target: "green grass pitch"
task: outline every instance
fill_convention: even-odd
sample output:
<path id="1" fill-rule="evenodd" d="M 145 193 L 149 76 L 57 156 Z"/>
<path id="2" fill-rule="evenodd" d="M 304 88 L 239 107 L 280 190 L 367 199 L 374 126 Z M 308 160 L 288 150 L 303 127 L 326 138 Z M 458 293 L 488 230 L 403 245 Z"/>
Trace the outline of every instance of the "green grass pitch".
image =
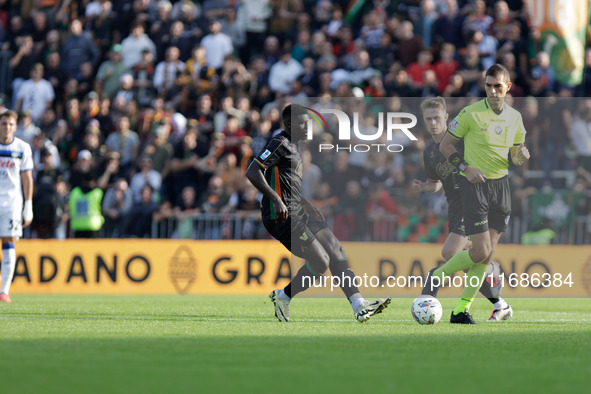
<path id="1" fill-rule="evenodd" d="M 364 324 L 356 323 L 346 299 L 297 299 L 291 304 L 292 323 L 276 322 L 269 299 L 265 297 L 195 296 L 39 296 L 14 294 L 12 304 L 0 304 L 0 393 L 214 393 L 223 392 L 248 393 L 364 393 L 387 392 L 410 393 L 587 392 L 591 373 L 591 303 L 589 299 L 511 299 L 515 314 L 513 320 L 493 324 L 484 322 L 492 309 L 486 300 L 477 298 L 471 310 L 479 326 L 452 326 L 447 319 L 456 299 L 442 298 L 444 317 L 436 326 L 422 326 L 410 319 L 410 299 L 394 299 L 390 307 Z"/>

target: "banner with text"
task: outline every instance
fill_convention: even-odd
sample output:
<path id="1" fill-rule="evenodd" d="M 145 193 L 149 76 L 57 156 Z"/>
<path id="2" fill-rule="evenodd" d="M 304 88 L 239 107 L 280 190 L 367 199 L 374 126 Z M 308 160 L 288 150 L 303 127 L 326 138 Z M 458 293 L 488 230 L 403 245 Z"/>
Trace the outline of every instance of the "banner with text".
<path id="1" fill-rule="evenodd" d="M 13 294 L 40 293 L 84 294 L 222 294 L 266 295 L 273 289 L 287 285 L 291 276 L 290 253 L 277 241 L 187 241 L 165 240 L 22 240 L 17 243 L 17 264 L 12 290 Z M 585 297 L 591 295 L 591 246 L 539 246 L 499 245 L 496 255 L 504 274 L 503 295 L 507 297 Z M 420 293 L 423 279 L 428 270 L 442 263 L 440 255 L 441 245 L 433 244 L 391 243 L 343 243 L 363 294 L 369 296 L 390 296 L 411 297 Z M 339 286 L 328 277 L 313 278 L 310 290 L 303 294 L 314 296 L 343 296 Z M 440 291 L 440 296 L 457 296 L 461 291 L 460 281 Z"/>

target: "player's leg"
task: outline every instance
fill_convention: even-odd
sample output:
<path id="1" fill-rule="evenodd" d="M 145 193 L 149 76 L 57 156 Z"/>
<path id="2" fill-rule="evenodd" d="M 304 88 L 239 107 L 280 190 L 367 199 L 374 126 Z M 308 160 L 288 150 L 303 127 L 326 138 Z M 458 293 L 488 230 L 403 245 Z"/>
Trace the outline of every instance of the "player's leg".
<path id="1" fill-rule="evenodd" d="M 487 266 L 485 263 L 492 251 L 492 243 L 491 236 L 493 236 L 488 230 L 484 233 L 475 234 L 471 235 L 472 243 L 471 249 L 466 254 L 467 260 L 472 263 L 465 277 L 466 279 L 461 296 L 455 307 L 450 319 L 451 323 L 460 323 L 475 324 L 468 312 L 477 292 L 480 288 L 487 270 Z M 501 233 L 496 232 L 498 237 L 496 239 L 497 243 Z M 460 252 L 459 255 L 465 252 Z"/>
<path id="2" fill-rule="evenodd" d="M 316 237 L 328 254 L 330 263 L 329 268 L 332 275 L 339 278 L 340 287 L 349 301 L 354 312 L 356 319 L 361 322 L 365 321 L 375 314 L 381 313 L 387 306 L 390 302 L 390 298 L 385 298 L 370 302 L 364 299 L 358 289 L 354 284 L 354 273 L 351 269 L 343 248 L 340 242 L 332 232 L 324 226 L 315 233 Z M 311 220 L 310 226 L 313 231 L 314 222 Z"/>
<path id="3" fill-rule="evenodd" d="M 488 320 L 490 322 L 496 322 L 506 320 L 512 317 L 513 311 L 510 305 L 501 297 L 502 287 L 503 287 L 500 278 L 500 265 L 494 259 L 489 265 L 482 285 L 479 292 L 486 297 L 493 305 L 493 310 Z"/>
<path id="4" fill-rule="evenodd" d="M 460 235 L 455 233 L 450 233 L 447 238 L 442 248 L 441 254 L 444 260 L 447 261 L 451 259 L 454 255 L 462 251 L 462 250 L 469 249 L 471 245 L 471 241 L 465 236 Z"/>
<path id="5" fill-rule="evenodd" d="M 306 245 L 301 246 L 296 252 L 295 247 L 292 253 L 297 256 L 303 258 L 306 262 L 298 271 L 289 284 L 283 289 L 286 296 L 290 298 L 294 297 L 299 293 L 310 287 L 315 277 L 318 278 L 325 273 L 329 265 L 329 255 L 319 241 L 307 230 L 309 233 L 310 240 Z"/>
<path id="6" fill-rule="evenodd" d="M 493 250 L 489 259 L 493 258 L 500 236 L 506 229 L 509 223 L 511 212 L 511 194 L 508 179 L 506 177 L 492 182 L 493 194 L 496 198 L 493 202 L 489 216 L 491 232 L 491 238 L 493 242 L 492 246 Z M 495 286 L 491 286 L 491 291 L 492 297 L 487 297 L 493 304 L 494 308 L 488 321 L 491 322 L 496 322 L 508 319 L 512 317 L 513 311 L 510 305 L 500 296 L 502 287 L 502 283 L 498 280 Z M 492 273 L 500 276 L 500 268 L 493 263 L 491 264 L 496 271 Z M 482 287 L 485 288 L 489 285 L 486 280 Z M 498 233 L 498 237 L 492 235 Z"/>
<path id="7" fill-rule="evenodd" d="M 292 229 L 292 221 L 288 219 L 286 223 L 277 223 L 273 221 L 264 221 L 265 228 L 293 254 L 306 260 L 306 262 L 292 278 L 290 282 L 285 288 L 274 290 L 269 296 L 273 302 L 275 307 L 275 316 L 281 321 L 285 322 L 289 321 L 290 304 L 292 297 L 305 290 L 310 286 L 313 279 L 323 274 L 328 267 L 329 259 L 328 255 L 320 243 L 303 222 L 296 222 Z"/>
<path id="8" fill-rule="evenodd" d="M 470 247 L 471 241 L 463 234 L 463 229 L 461 233 L 452 231 L 448 236 L 442 248 L 442 256 L 444 260 L 448 261 L 455 255 L 465 249 Z M 434 268 L 429 271 L 421 294 L 437 297 L 441 282 L 432 280 L 433 275 L 438 269 Z M 438 271 L 439 273 L 443 272 L 443 269 Z M 446 275 L 452 275 L 447 273 L 446 273 Z"/>
<path id="9" fill-rule="evenodd" d="M 2 237 L 2 261 L 1 265 L 2 281 L 0 288 L 0 301 L 7 302 L 11 302 L 9 294 L 11 284 L 13 277 L 16 264 L 16 258 L 15 247 L 16 237 Z"/>

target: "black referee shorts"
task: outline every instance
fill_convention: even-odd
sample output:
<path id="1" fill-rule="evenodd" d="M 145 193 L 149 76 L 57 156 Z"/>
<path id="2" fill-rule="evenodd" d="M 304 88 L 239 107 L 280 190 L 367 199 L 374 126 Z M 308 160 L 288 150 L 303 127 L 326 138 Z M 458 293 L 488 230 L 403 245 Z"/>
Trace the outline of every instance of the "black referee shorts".
<path id="1" fill-rule="evenodd" d="M 464 177 L 460 180 L 462 205 L 466 235 L 479 234 L 487 231 L 492 228 L 500 232 L 504 232 L 508 225 L 511 212 L 511 194 L 509 186 L 508 176 L 498 179 L 486 180 L 484 183 L 472 184 Z"/>
<path id="2" fill-rule="evenodd" d="M 449 209 L 448 212 L 449 232 L 457 234 L 461 236 L 466 236 L 465 230 L 465 226 L 461 209 Z"/>

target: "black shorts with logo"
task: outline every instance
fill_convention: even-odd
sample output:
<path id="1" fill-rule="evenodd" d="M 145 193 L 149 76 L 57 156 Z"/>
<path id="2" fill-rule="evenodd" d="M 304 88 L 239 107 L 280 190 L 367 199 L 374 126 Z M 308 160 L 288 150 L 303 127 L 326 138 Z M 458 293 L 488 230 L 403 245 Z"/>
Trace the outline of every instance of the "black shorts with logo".
<path id="1" fill-rule="evenodd" d="M 448 212 L 449 232 L 457 234 L 461 236 L 465 236 L 466 235 L 465 231 L 465 227 L 464 223 L 463 216 L 461 209 L 453 209 L 449 208 Z"/>
<path id="2" fill-rule="evenodd" d="M 303 257 L 303 251 L 316 239 L 315 234 L 321 230 L 327 228 L 326 224 L 315 217 L 306 215 L 303 219 L 297 219 L 293 221 L 290 218 L 285 222 L 270 220 L 264 220 L 263 223 L 268 232 L 275 238 L 281 242 L 291 253 L 299 257 Z"/>
<path id="3" fill-rule="evenodd" d="M 497 179 L 487 180 L 484 183 L 472 184 L 463 176 L 461 180 L 461 191 L 462 205 L 466 235 L 478 234 L 487 231 L 490 227 L 500 232 L 504 232 L 508 225 L 511 212 L 511 195 L 508 178 L 506 175 L 505 177 Z"/>

